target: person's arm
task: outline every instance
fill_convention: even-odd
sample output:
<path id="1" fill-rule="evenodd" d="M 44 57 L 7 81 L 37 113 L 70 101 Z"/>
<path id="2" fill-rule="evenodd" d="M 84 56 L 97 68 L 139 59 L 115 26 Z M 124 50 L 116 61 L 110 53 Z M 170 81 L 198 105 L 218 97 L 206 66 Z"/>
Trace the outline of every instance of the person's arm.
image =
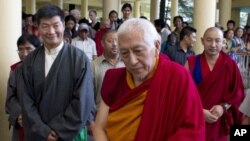
<path id="1" fill-rule="evenodd" d="M 77 64 L 74 72 L 76 80 L 74 82 L 74 91 L 70 94 L 72 98 L 71 99 L 69 104 L 63 113 L 60 113 L 51 120 L 48 124 L 56 133 L 58 135 L 59 139 L 68 140 L 72 140 L 87 124 L 89 122 L 93 120 L 92 113 L 95 109 L 94 96 L 94 91 L 92 78 L 92 74 L 90 65 L 88 61 L 82 62 L 83 60 L 79 60 L 75 62 Z M 87 60 L 87 57 L 85 55 L 84 60 Z M 84 56 L 79 56 L 82 57 Z"/>
<path id="2" fill-rule="evenodd" d="M 52 130 L 49 134 L 47 141 L 57 141 L 58 139 L 58 137 L 56 133 L 54 133 L 56 132 Z"/>
<path id="3" fill-rule="evenodd" d="M 242 122 L 242 125 L 250 125 L 250 117 L 245 116 Z"/>
<path id="4" fill-rule="evenodd" d="M 92 47 L 93 51 L 92 49 L 93 53 L 92 58 L 94 61 L 97 57 L 96 43 L 93 41 L 93 49 Z"/>
<path id="5" fill-rule="evenodd" d="M 231 50 L 232 51 L 236 53 L 241 47 L 241 44 L 237 44 L 235 40 L 236 39 L 232 39 L 232 45 L 233 43 Z"/>
<path id="6" fill-rule="evenodd" d="M 214 123 L 215 122 L 229 109 L 231 105 L 226 103 L 221 103 L 223 104 L 215 105 L 209 110 L 204 109 L 204 113 L 206 122 L 210 123 Z"/>
<path id="7" fill-rule="evenodd" d="M 179 106 L 177 110 L 181 113 L 182 117 L 177 117 L 182 119 L 182 121 L 178 128 L 168 139 L 168 141 L 184 141 L 182 140 L 189 141 L 205 141 L 205 123 L 203 109 L 202 105 L 196 86 L 193 81 L 190 75 L 186 71 L 185 75 L 180 73 L 180 79 L 176 83 L 180 84 L 181 87 L 179 93 L 181 93 L 181 99 L 178 100 Z"/>
<path id="8" fill-rule="evenodd" d="M 11 71 L 9 77 L 7 88 L 7 94 L 5 104 L 5 110 L 8 115 L 9 113 L 9 123 L 15 127 L 15 126 L 18 122 L 19 126 L 22 126 L 22 123 L 19 124 L 18 119 L 21 115 L 21 107 L 17 94 L 17 86 L 16 75 L 16 71 Z"/>
<path id="9" fill-rule="evenodd" d="M 91 63 L 91 67 L 93 79 L 94 91 L 94 97 L 96 103 L 97 91 L 97 86 L 96 73 L 96 66 L 95 61 L 92 61 Z"/>
<path id="10" fill-rule="evenodd" d="M 240 111 L 245 115 L 244 119 L 242 123 L 244 125 L 250 125 L 250 108 L 249 110 L 250 104 L 250 92 L 248 89 L 246 96 L 244 100 L 241 104 L 239 108 Z"/>
<path id="11" fill-rule="evenodd" d="M 242 46 L 235 46 L 237 47 L 232 47 L 231 50 L 232 51 L 236 53 L 241 47 Z"/>
<path id="12" fill-rule="evenodd" d="M 100 106 L 97 113 L 95 121 L 93 130 L 94 140 L 99 141 L 108 141 L 106 134 L 104 129 L 106 124 L 109 111 L 109 107 L 105 104 L 103 100 L 101 98 Z"/>
<path id="13" fill-rule="evenodd" d="M 168 59 L 173 60 L 173 46 L 171 45 L 167 42 L 166 44 L 168 44 L 168 48 L 165 50 L 164 54 L 165 54 L 170 58 Z"/>
<path id="14" fill-rule="evenodd" d="M 26 138 L 36 138 L 42 140 L 47 140 L 50 132 L 51 132 L 51 128 L 46 124 L 41 119 L 37 105 L 37 104 L 35 101 L 36 97 L 34 93 L 33 94 L 32 83 L 32 76 L 30 65 L 31 62 L 28 60 L 31 59 L 27 57 L 23 64 L 23 69 L 22 76 L 20 79 L 19 85 L 21 85 L 20 87 L 22 96 L 20 101 L 21 103 L 22 109 L 23 125 L 25 133 Z"/>
<path id="15" fill-rule="evenodd" d="M 185 68 L 190 72 L 188 61 L 186 61 L 184 65 Z"/>
<path id="16" fill-rule="evenodd" d="M 204 109 L 203 108 L 204 118 L 205 116 L 205 121 L 208 123 L 212 123 L 216 122 L 219 118 L 213 114 L 210 110 Z"/>

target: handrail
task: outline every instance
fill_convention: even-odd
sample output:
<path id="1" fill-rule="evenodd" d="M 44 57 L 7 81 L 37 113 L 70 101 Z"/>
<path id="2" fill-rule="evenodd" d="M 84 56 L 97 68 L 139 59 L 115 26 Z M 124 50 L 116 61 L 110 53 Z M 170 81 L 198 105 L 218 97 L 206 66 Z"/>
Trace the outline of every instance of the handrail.
<path id="1" fill-rule="evenodd" d="M 245 88 L 250 88 L 250 52 L 240 52 L 242 53 L 237 53 L 239 61 L 238 63 L 237 63 L 242 77 L 244 84 Z"/>

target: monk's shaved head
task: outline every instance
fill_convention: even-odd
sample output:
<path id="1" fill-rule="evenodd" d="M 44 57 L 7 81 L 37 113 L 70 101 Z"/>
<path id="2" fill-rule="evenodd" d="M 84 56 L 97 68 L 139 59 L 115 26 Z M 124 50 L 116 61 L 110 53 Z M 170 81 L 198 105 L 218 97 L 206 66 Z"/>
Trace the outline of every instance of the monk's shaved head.
<path id="1" fill-rule="evenodd" d="M 220 52 L 221 51 L 223 46 L 223 42 L 224 38 L 223 37 L 223 33 L 219 28 L 215 27 L 211 27 L 207 29 L 204 33 L 203 37 L 201 38 L 203 46 L 204 46 L 204 50 L 206 55 L 212 57 L 218 57 Z"/>
<path id="2" fill-rule="evenodd" d="M 216 27 L 211 27 L 207 29 L 204 33 L 203 38 L 210 32 L 213 31 L 214 32 L 218 32 L 218 34 L 219 34 L 221 38 L 223 38 L 223 34 L 222 30 Z"/>

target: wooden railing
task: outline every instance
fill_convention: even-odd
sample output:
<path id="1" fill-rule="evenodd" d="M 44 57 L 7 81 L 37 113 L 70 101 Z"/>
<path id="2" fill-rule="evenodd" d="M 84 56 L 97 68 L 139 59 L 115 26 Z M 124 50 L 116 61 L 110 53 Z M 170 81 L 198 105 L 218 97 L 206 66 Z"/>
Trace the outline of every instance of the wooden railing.
<path id="1" fill-rule="evenodd" d="M 237 53 L 239 61 L 238 64 L 238 66 L 240 70 L 241 75 L 243 79 L 245 88 L 248 89 L 250 88 L 250 53 L 248 52 L 244 52 L 246 53 Z"/>

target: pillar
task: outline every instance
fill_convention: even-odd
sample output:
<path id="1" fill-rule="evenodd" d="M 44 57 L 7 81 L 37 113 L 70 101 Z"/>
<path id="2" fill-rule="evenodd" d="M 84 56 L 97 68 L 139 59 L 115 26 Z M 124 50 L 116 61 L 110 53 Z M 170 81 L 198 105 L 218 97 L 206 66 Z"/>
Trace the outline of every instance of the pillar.
<path id="1" fill-rule="evenodd" d="M 225 29 L 227 28 L 226 23 L 227 25 L 227 21 L 231 19 L 232 0 L 219 0 L 219 11 L 220 9 L 219 16 L 219 22 L 224 28 Z"/>
<path id="2" fill-rule="evenodd" d="M 218 23 L 219 23 L 219 9 L 216 9 L 216 15 L 215 22 Z"/>
<path id="3" fill-rule="evenodd" d="M 52 0 L 53 4 L 54 4 L 62 9 L 63 9 L 63 0 Z"/>
<path id="4" fill-rule="evenodd" d="M 152 21 L 159 18 L 160 3 L 160 0 L 151 0 L 150 13 L 150 20 Z"/>
<path id="5" fill-rule="evenodd" d="M 7 83 L 9 75 L 10 70 L 10 66 L 18 61 L 19 61 L 17 51 L 16 52 L 17 48 L 16 42 L 18 38 L 21 34 L 21 17 L 22 5 L 22 1 L 12 0 L 3 0 L 5 1 L 0 1 L 0 13 L 6 13 L 6 11 L 10 11 L 10 6 L 12 11 L 7 13 L 9 14 L 0 14 L 0 19 L 5 19 L 0 21 L 1 24 L 0 29 L 1 33 L 0 34 L 0 66 L 1 70 L 0 77 L 0 121 L 1 124 L 0 129 L 0 136 L 2 141 L 10 141 L 10 134 L 7 117 L 4 109 L 5 105 L 5 101 L 7 90 Z M 11 17 L 16 17 L 14 18 L 9 18 Z"/>
<path id="6" fill-rule="evenodd" d="M 118 2 L 118 11 L 117 11 L 120 18 L 122 14 L 121 8 L 122 10 L 122 5 L 121 0 L 117 0 Z"/>
<path id="7" fill-rule="evenodd" d="M 81 17 L 89 18 L 87 17 L 89 17 L 88 10 L 88 0 L 81 0 Z"/>
<path id="8" fill-rule="evenodd" d="M 196 39 L 197 39 L 196 43 L 193 48 L 196 54 L 202 53 L 204 49 L 201 43 L 201 41 L 200 39 L 203 35 L 206 29 L 215 25 L 216 6 L 216 0 L 194 0 L 194 28 L 198 29 L 197 30 L 196 36 L 197 35 Z"/>
<path id="9" fill-rule="evenodd" d="M 219 11 L 220 13 L 219 6 L 219 0 L 216 0 L 216 15 L 215 22 L 218 23 L 219 23 Z"/>
<path id="10" fill-rule="evenodd" d="M 109 18 L 109 12 L 112 10 L 114 10 L 118 12 L 118 14 L 120 10 L 119 7 L 120 3 L 119 2 L 121 1 L 117 0 L 103 0 L 103 18 Z"/>
<path id="11" fill-rule="evenodd" d="M 171 21 L 173 21 L 169 24 L 171 24 L 171 29 L 175 29 L 174 28 L 173 20 L 175 16 L 178 16 L 178 0 L 171 0 Z"/>
<path id="12" fill-rule="evenodd" d="M 248 13 L 248 16 L 246 25 L 249 25 L 250 27 L 250 13 Z"/>
<path id="13" fill-rule="evenodd" d="M 26 11 L 25 12 L 29 14 L 35 14 L 36 12 L 36 0 L 25 0 L 25 5 Z"/>
<path id="14" fill-rule="evenodd" d="M 134 5 L 134 17 L 136 18 L 140 17 L 140 0 L 135 0 Z"/>
<path id="15" fill-rule="evenodd" d="M 236 8 L 235 8 L 233 9 L 232 10 L 231 15 L 231 19 L 235 21 L 236 25 L 235 27 L 241 26 L 240 25 L 240 9 Z"/>

